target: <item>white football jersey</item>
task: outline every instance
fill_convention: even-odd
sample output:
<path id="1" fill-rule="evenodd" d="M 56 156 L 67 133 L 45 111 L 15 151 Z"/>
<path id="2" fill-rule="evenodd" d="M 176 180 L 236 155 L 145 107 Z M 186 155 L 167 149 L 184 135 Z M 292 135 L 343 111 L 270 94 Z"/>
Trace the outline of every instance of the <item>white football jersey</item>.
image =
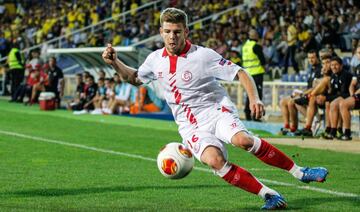
<path id="1" fill-rule="evenodd" d="M 242 68 L 228 60 L 225 59 L 220 55 L 211 49 L 191 44 L 188 40 L 184 49 L 180 56 L 170 56 L 167 52 L 165 48 L 160 49 L 153 52 L 148 56 L 143 64 L 138 68 L 138 78 L 144 83 L 149 83 L 154 80 L 157 80 L 160 87 L 163 91 L 165 99 L 171 109 L 176 122 L 180 128 L 189 127 L 196 128 L 210 119 L 209 115 L 211 110 L 218 109 L 220 104 L 226 102 L 228 106 L 235 107 L 231 102 L 226 91 L 220 84 L 218 80 L 232 81 L 238 72 Z"/>

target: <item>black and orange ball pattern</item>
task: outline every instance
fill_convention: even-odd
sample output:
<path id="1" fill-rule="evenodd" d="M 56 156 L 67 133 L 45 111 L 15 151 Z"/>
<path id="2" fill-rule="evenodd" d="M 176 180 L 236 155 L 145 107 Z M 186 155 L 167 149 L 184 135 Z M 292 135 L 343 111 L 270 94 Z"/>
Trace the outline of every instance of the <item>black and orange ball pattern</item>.
<path id="1" fill-rule="evenodd" d="M 173 159 L 169 158 L 162 160 L 162 169 L 165 173 L 169 175 L 173 175 L 176 174 L 178 167 L 176 163 Z"/>

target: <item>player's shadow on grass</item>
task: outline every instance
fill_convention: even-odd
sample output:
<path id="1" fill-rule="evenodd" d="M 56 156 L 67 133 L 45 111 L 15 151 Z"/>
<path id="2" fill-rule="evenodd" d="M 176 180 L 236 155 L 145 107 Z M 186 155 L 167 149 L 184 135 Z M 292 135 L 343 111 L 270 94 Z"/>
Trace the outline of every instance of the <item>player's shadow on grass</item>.
<path id="1" fill-rule="evenodd" d="M 63 196 L 74 195 L 91 194 L 95 193 L 118 192 L 128 192 L 135 191 L 150 190 L 148 189 L 155 190 L 166 190 L 171 189 L 175 190 L 184 189 L 209 189 L 227 187 L 229 186 L 225 185 L 183 185 L 179 186 L 173 185 L 175 186 L 123 186 L 105 187 L 83 188 L 67 189 L 69 188 L 60 189 L 62 188 L 52 188 L 34 189 L 18 191 L 0 193 L 0 196 L 4 197 L 9 196 L 25 197 L 42 196 Z"/>

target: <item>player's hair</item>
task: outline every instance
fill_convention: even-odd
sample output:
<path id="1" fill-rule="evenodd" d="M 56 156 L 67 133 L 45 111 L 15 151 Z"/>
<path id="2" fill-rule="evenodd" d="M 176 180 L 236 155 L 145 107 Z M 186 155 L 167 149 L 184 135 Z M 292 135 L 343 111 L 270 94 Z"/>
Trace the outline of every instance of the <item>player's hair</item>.
<path id="1" fill-rule="evenodd" d="M 49 60 L 52 59 L 54 60 L 55 63 L 57 61 L 55 57 L 53 56 L 52 55 L 49 59 Z"/>
<path id="2" fill-rule="evenodd" d="M 316 54 L 317 57 L 317 51 L 314 49 L 312 49 L 308 51 L 308 54 Z"/>
<path id="3" fill-rule="evenodd" d="M 95 82 L 94 77 L 93 75 L 89 75 L 88 78 L 90 78 L 93 82 L 94 80 Z"/>
<path id="4" fill-rule="evenodd" d="M 322 56 L 321 60 L 325 60 L 333 58 L 330 56 L 332 55 L 327 55 L 327 54 L 323 56 Z"/>
<path id="5" fill-rule="evenodd" d="M 175 23 L 182 23 L 184 26 L 186 28 L 188 24 L 188 18 L 186 13 L 182 10 L 175 8 L 168 8 L 163 11 L 162 12 L 160 16 L 160 24 L 162 27 L 164 22 Z"/>
<path id="6" fill-rule="evenodd" d="M 331 58 L 331 61 L 335 61 L 338 62 L 341 66 L 343 63 L 343 62 L 341 58 L 337 56 L 335 56 Z"/>

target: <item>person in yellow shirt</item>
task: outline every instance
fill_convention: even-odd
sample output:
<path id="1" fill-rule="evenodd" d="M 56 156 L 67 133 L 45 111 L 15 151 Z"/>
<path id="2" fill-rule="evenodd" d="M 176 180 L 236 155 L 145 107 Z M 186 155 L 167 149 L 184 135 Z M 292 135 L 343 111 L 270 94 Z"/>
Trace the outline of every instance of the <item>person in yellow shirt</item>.
<path id="1" fill-rule="evenodd" d="M 24 78 L 24 72 L 25 74 L 24 65 L 25 61 L 24 56 L 21 52 L 19 48 L 19 44 L 17 40 L 13 40 L 12 45 L 12 47 L 8 55 L 7 60 L 7 64 L 9 68 L 9 74 L 11 81 L 11 95 L 12 97 L 10 101 L 15 101 L 15 91 L 17 90 Z"/>
<path id="2" fill-rule="evenodd" d="M 295 59 L 295 55 L 297 44 L 298 33 L 296 28 L 289 18 L 286 18 L 285 21 L 285 25 L 287 28 L 287 40 L 288 48 L 285 55 L 285 59 L 284 70 L 283 74 L 287 74 L 288 72 L 289 60 L 289 58 L 294 69 L 297 74 L 299 73 L 299 70 L 298 65 Z"/>
<path id="3" fill-rule="evenodd" d="M 249 29 L 249 38 L 244 44 L 242 48 L 242 57 L 241 59 L 242 63 L 242 67 L 251 75 L 254 80 L 259 95 L 260 101 L 262 98 L 263 78 L 265 71 L 265 67 L 266 61 L 265 57 L 263 53 L 262 46 L 258 44 L 259 36 L 257 31 L 253 29 Z M 246 120 L 251 120 L 260 121 L 251 116 L 250 102 L 248 97 L 247 97 L 244 110 Z"/>

